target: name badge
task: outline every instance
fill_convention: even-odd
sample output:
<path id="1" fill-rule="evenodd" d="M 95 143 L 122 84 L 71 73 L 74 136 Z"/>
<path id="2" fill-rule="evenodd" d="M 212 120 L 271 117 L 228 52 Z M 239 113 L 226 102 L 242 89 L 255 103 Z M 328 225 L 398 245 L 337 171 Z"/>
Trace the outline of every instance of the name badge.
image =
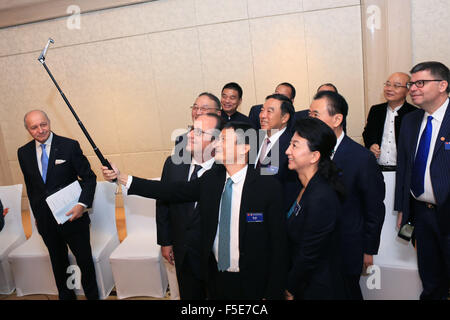
<path id="1" fill-rule="evenodd" d="M 247 213 L 247 222 L 263 222 L 263 213 Z"/>
<path id="2" fill-rule="evenodd" d="M 445 150 L 450 150 L 450 142 L 445 142 Z"/>
<path id="3" fill-rule="evenodd" d="M 261 174 L 266 175 L 276 175 L 278 173 L 279 169 L 278 167 L 269 165 L 269 166 L 261 168 Z"/>

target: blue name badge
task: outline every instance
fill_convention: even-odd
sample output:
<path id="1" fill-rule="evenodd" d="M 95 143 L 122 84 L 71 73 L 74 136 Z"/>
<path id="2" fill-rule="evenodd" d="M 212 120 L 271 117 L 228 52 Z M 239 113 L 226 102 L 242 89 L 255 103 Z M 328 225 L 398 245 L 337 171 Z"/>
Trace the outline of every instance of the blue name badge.
<path id="1" fill-rule="evenodd" d="M 263 222 L 263 213 L 247 213 L 246 219 L 247 217 L 247 222 Z"/>
<path id="2" fill-rule="evenodd" d="M 445 150 L 450 150 L 450 142 L 445 142 Z"/>
<path id="3" fill-rule="evenodd" d="M 262 167 L 261 170 L 261 174 L 264 175 L 276 175 L 278 173 L 279 169 L 278 167 L 269 165 L 270 166 Z"/>

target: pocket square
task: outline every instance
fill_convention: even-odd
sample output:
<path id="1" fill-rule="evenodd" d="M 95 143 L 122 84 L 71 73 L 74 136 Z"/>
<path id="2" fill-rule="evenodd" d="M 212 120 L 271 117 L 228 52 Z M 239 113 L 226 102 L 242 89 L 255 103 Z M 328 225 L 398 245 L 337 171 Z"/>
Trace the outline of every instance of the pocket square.
<path id="1" fill-rule="evenodd" d="M 58 159 L 55 161 L 55 165 L 58 165 L 66 162 L 66 160 Z"/>

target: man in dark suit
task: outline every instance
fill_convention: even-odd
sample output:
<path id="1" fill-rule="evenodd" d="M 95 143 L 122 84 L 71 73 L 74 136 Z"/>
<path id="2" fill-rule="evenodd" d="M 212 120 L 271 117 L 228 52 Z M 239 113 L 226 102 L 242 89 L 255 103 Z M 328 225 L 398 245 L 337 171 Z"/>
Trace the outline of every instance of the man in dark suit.
<path id="1" fill-rule="evenodd" d="M 248 136 L 244 133 L 252 127 L 247 123 L 231 122 L 226 124 L 220 135 L 215 151 L 215 160 L 221 164 L 205 173 L 202 177 L 189 182 L 167 183 L 131 177 L 119 172 L 113 165 L 114 171 L 103 167 L 103 174 L 106 180 L 118 178 L 119 183 L 127 186 L 129 193 L 174 202 L 198 202 L 202 224 L 202 250 L 201 259 L 202 273 L 208 288 L 208 297 L 212 299 L 282 299 L 287 277 L 287 244 L 284 213 L 281 209 L 281 187 L 274 177 L 260 175 L 247 164 L 250 146 Z"/>
<path id="2" fill-rule="evenodd" d="M 278 179 L 282 185 L 284 198 L 283 204 L 283 208 L 287 210 L 289 205 L 290 195 L 296 194 L 298 190 L 298 186 L 296 174 L 288 169 L 288 160 L 285 152 L 289 146 L 292 135 L 292 124 L 295 111 L 290 99 L 281 94 L 274 94 L 267 97 L 259 115 L 261 127 L 258 137 L 258 146 L 257 153 L 253 153 L 250 162 L 263 175 L 272 175 Z"/>
<path id="3" fill-rule="evenodd" d="M 336 164 L 342 171 L 342 180 L 346 189 L 346 198 L 343 204 L 343 213 L 340 224 L 344 269 L 346 276 L 346 283 L 352 299 L 363 299 L 359 283 L 360 276 L 364 268 L 373 264 L 373 255 L 377 254 L 380 241 L 380 236 L 385 214 L 385 208 L 384 204 L 385 190 L 384 178 L 373 154 L 344 134 L 342 124 L 348 113 L 348 104 L 340 94 L 329 91 L 323 91 L 316 94 L 310 108 L 310 116 L 319 118 L 330 126 L 337 136 L 337 141 L 332 158 Z"/>
<path id="4" fill-rule="evenodd" d="M 221 104 L 219 99 L 215 95 L 208 92 L 202 92 L 196 99 L 191 107 L 191 114 L 192 124 L 200 116 L 204 114 L 210 113 L 214 113 L 220 116 L 221 114 Z M 177 164 L 190 161 L 191 155 L 189 151 L 183 157 L 188 141 L 187 132 L 176 137 L 175 142 L 175 146 L 174 155 L 178 156 L 180 160 Z"/>
<path id="5" fill-rule="evenodd" d="M 207 297 L 202 279 L 200 264 L 201 242 L 201 228 L 199 208 L 196 203 L 172 203 L 158 200 L 156 207 L 157 241 L 161 248 L 162 256 L 170 263 L 175 265 L 181 300 L 202 300 Z M 214 165 L 214 155 L 212 151 L 212 144 L 220 132 L 222 124 L 221 117 L 211 113 L 198 116 L 187 136 L 188 140 L 186 151 L 192 155 L 192 162 L 175 164 L 170 155 L 166 160 L 161 177 L 161 182 L 191 181 L 200 177 Z"/>
<path id="6" fill-rule="evenodd" d="M 231 121 L 238 121 L 242 122 L 251 123 L 248 117 L 238 111 L 237 110 L 242 102 L 243 91 L 240 85 L 234 82 L 226 83 L 221 92 L 221 103 L 222 107 L 221 112 L 222 120 L 225 124 Z"/>
<path id="7" fill-rule="evenodd" d="M 74 291 L 68 288 L 67 284 L 69 262 L 67 245 L 69 246 L 75 257 L 82 273 L 81 278 L 82 285 L 87 299 L 99 299 L 98 290 L 90 243 L 89 216 L 85 209 L 92 205 L 96 184 L 96 176 L 93 172 L 77 141 L 58 136 L 51 131 L 49 118 L 43 111 L 34 110 L 27 113 L 24 118 L 25 127 L 34 139 L 18 149 L 18 158 L 25 182 L 29 201 L 37 224 L 37 228 L 45 243 L 49 252 L 55 279 L 60 299 L 77 299 Z M 65 215 L 71 218 L 62 225 L 57 223 L 46 202 L 47 197 L 70 184 L 80 178 L 82 191 L 77 204 Z"/>
<path id="8" fill-rule="evenodd" d="M 450 127 L 449 87 L 450 79 L 450 73 L 448 67 L 441 63 L 432 61 L 421 63 L 413 67 L 410 72 L 412 76 L 408 86 L 413 103 L 422 108 L 405 116 L 400 131 L 397 160 L 397 167 L 395 201 L 394 209 L 398 211 L 398 226 L 401 227 L 409 221 L 415 224 L 414 232 L 417 243 L 418 268 L 423 287 L 420 299 L 446 299 L 450 289 Z"/>
<path id="9" fill-rule="evenodd" d="M 364 145 L 374 154 L 383 170 L 390 171 L 394 171 L 396 164 L 398 138 L 400 130 L 401 121 L 406 114 L 417 109 L 417 108 L 405 101 L 408 91 L 406 84 L 410 79 L 409 75 L 399 72 L 391 75 L 384 84 L 384 96 L 387 102 L 372 106 L 369 112 L 366 125 L 363 132 Z"/>
<path id="10" fill-rule="evenodd" d="M 278 84 L 276 88 L 274 94 L 280 94 L 284 95 L 291 100 L 292 105 L 294 104 L 294 100 L 296 95 L 296 91 L 294 86 L 288 82 L 285 82 Z M 261 129 L 260 120 L 259 115 L 263 106 L 263 104 L 258 104 L 260 105 L 255 105 L 251 107 L 249 114 L 249 119 L 252 123 L 254 128 L 257 129 Z M 307 110 L 306 112 L 306 118 L 307 116 Z M 303 111 L 298 111 L 301 112 Z"/>

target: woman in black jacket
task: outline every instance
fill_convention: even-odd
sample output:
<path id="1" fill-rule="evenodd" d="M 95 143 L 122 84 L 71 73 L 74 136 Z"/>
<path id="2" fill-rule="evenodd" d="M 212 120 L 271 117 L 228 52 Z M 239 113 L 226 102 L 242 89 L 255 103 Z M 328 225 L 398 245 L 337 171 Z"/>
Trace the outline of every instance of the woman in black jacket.
<path id="1" fill-rule="evenodd" d="M 330 158 L 336 143 L 336 137 L 332 130 L 321 120 L 312 118 L 297 120 L 294 128 L 295 132 L 286 153 L 288 157 L 288 165 L 290 170 L 295 170 L 303 187 L 291 207 L 287 215 L 287 224 L 291 262 L 286 293 L 286 299 L 312 299 L 316 300 L 331 299 L 346 299 L 346 294 L 341 269 L 338 228 L 338 223 L 341 212 L 341 199 L 344 195 L 344 188 L 339 179 L 339 172 Z"/>

